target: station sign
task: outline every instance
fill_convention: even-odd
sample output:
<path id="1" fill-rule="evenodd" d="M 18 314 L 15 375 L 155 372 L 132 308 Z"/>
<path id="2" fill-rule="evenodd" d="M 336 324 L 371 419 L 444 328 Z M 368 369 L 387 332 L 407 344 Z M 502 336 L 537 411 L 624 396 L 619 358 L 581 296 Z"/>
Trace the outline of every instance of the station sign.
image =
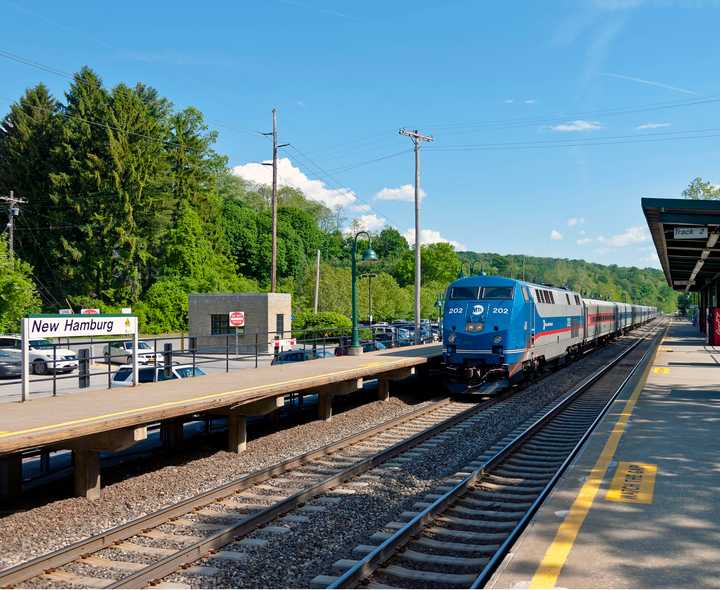
<path id="1" fill-rule="evenodd" d="M 59 309 L 59 314 L 64 315 L 71 315 L 74 313 L 72 309 Z"/>
<path id="2" fill-rule="evenodd" d="M 130 314 L 132 313 L 132 309 L 129 307 L 125 307 L 121 308 L 121 313 L 124 314 Z"/>
<path id="3" fill-rule="evenodd" d="M 675 227 L 674 230 L 674 239 L 706 239 L 708 236 L 708 227 Z"/>
<path id="4" fill-rule="evenodd" d="M 245 327 L 245 315 L 244 311 L 232 311 L 228 313 L 228 322 L 230 327 Z"/>
<path id="5" fill-rule="evenodd" d="M 80 314 L 85 315 L 96 315 L 101 313 L 99 308 L 84 308 L 80 310 Z"/>
<path id="6" fill-rule="evenodd" d="M 137 333 L 138 322 L 136 316 L 120 315 L 100 315 L 96 317 L 87 317 L 75 315 L 39 315 L 25 318 L 27 339 L 86 336 L 132 335 Z"/>

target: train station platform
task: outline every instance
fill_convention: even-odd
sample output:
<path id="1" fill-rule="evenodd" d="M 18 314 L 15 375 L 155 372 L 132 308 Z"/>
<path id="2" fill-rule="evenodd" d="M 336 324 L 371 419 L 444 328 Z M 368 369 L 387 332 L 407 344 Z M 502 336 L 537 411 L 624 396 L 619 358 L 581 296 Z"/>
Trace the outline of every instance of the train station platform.
<path id="1" fill-rule="evenodd" d="M 69 449 L 73 451 L 76 495 L 96 498 L 100 491 L 99 451 L 120 451 L 146 438 L 148 424 L 161 423 L 164 439 L 172 441 L 182 437 L 183 422 L 199 414 L 220 414 L 229 417 L 228 450 L 239 452 L 246 448 L 246 417 L 267 414 L 282 406 L 284 395 L 303 392 L 319 394 L 320 419 L 331 420 L 333 397 L 352 393 L 362 388 L 364 379 L 379 379 L 378 393 L 381 399 L 387 399 L 391 381 L 408 377 L 417 369 L 440 357 L 443 350 L 439 343 L 378 351 L 357 356 L 346 356 L 273 366 L 180 380 L 164 381 L 125 388 L 76 392 L 71 395 L 37 399 L 25 403 L 4 404 L 0 417 L 0 496 L 17 492 L 22 468 L 21 451 L 38 448 Z"/>
<path id="2" fill-rule="evenodd" d="M 653 359 L 639 380 L 620 396 L 501 565 L 487 587 L 500 588 L 688 588 L 717 587 L 720 576 L 720 463 L 718 439 L 720 432 L 720 349 L 705 345 L 704 339 L 688 321 L 674 318 Z"/>

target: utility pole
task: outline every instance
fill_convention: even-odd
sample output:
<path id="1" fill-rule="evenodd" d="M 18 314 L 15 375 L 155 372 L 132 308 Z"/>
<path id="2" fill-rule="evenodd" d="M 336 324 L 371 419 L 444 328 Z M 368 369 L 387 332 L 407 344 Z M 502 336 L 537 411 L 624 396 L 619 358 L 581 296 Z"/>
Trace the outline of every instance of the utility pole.
<path id="1" fill-rule="evenodd" d="M 314 313 L 317 314 L 318 312 L 319 297 L 320 277 L 320 249 L 317 250 L 316 265 L 315 290 L 314 299 Z"/>
<path id="2" fill-rule="evenodd" d="M 415 343 L 419 345 L 421 337 L 420 333 L 421 273 L 421 251 L 420 228 L 420 164 L 419 155 L 421 142 L 432 142 L 434 137 L 420 134 L 417 130 L 411 131 L 401 128 L 399 134 L 410 138 L 414 144 L 415 162 L 415 193 L 414 197 L 415 205 L 415 315 Z"/>
<path id="3" fill-rule="evenodd" d="M 14 220 L 19 214 L 19 209 L 18 205 L 27 202 L 24 200 L 14 196 L 14 191 L 11 190 L 9 196 L 4 196 L 0 197 L 0 201 L 8 203 L 9 212 L 8 213 L 8 221 L 7 225 L 9 232 L 9 257 L 12 262 L 14 259 Z"/>
<path id="4" fill-rule="evenodd" d="M 277 284 L 277 159 L 278 149 L 282 147 L 286 147 L 290 144 L 277 145 L 277 109 L 272 108 L 272 132 L 266 133 L 262 135 L 272 136 L 273 151 L 272 164 L 262 163 L 265 165 L 271 165 L 273 169 L 272 178 L 271 217 L 272 215 L 271 228 L 272 236 L 271 240 L 272 244 L 271 263 L 271 285 L 270 292 L 276 292 Z"/>

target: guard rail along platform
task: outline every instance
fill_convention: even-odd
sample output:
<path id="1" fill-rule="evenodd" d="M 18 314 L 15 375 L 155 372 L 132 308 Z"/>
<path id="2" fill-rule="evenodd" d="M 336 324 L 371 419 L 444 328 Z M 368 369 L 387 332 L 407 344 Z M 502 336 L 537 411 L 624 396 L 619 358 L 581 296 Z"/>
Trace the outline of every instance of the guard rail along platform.
<path id="1" fill-rule="evenodd" d="M 183 380 L 162 381 L 119 390 L 97 390 L 77 392 L 59 397 L 43 398 L 20 404 L 6 404 L 0 414 L 0 495 L 13 495 L 21 488 L 22 460 L 20 452 L 38 448 L 69 449 L 73 451 L 75 488 L 76 495 L 95 499 L 100 494 L 100 469 L 99 452 L 123 450 L 146 438 L 148 424 L 161 423 L 164 440 L 179 441 L 182 437 L 183 420 L 198 414 L 218 414 L 228 416 L 228 450 L 241 453 L 246 447 L 246 418 L 269 413 L 282 406 L 284 396 L 293 393 L 318 393 L 320 419 L 330 420 L 332 416 L 332 400 L 334 396 L 352 393 L 363 387 L 363 379 L 379 379 L 378 394 L 380 399 L 388 399 L 390 381 L 408 378 L 415 370 L 441 358 L 442 348 L 440 344 L 427 344 L 368 353 L 360 356 L 346 356 L 238 371 Z"/>

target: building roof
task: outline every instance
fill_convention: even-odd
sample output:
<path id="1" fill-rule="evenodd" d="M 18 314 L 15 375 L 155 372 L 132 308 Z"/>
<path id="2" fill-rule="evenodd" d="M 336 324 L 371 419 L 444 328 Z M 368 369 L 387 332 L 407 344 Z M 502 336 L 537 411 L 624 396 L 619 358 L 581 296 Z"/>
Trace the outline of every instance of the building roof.
<path id="1" fill-rule="evenodd" d="M 669 285 L 674 289 L 684 291 L 695 291 L 720 277 L 720 248 L 717 241 L 720 236 L 720 201 L 679 199 L 642 198 L 642 207 L 665 275 Z"/>

